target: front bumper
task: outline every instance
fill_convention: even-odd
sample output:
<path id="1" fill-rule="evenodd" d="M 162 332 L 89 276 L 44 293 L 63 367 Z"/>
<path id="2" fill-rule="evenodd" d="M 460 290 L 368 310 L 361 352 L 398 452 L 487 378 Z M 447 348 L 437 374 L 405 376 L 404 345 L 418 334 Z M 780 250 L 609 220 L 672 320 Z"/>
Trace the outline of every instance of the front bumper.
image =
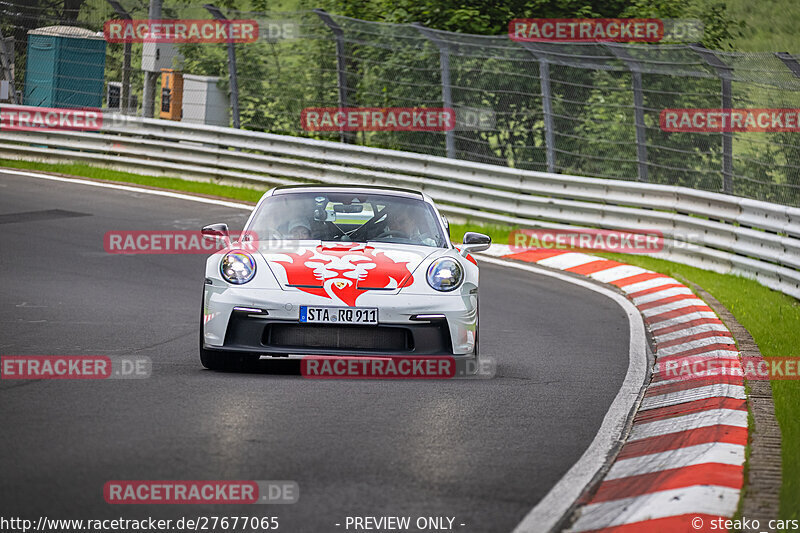
<path id="1" fill-rule="evenodd" d="M 256 290 L 206 285 L 204 295 L 203 345 L 205 349 L 232 353 L 274 356 L 295 355 L 416 356 L 438 355 L 471 356 L 474 351 L 475 332 L 477 315 L 475 295 L 447 294 L 431 296 L 405 294 L 384 295 L 365 295 L 359 303 L 359 307 L 377 307 L 379 311 L 379 325 L 341 325 L 300 323 L 299 318 L 299 305 L 331 305 L 330 301 L 321 302 L 315 297 L 282 290 Z M 416 318 L 418 315 L 439 315 L 438 318 Z"/>

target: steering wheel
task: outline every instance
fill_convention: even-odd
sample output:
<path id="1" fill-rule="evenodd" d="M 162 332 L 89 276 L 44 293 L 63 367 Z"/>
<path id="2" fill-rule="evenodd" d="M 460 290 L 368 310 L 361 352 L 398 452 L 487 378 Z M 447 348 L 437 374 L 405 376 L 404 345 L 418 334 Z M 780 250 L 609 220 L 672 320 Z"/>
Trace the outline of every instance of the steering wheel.
<path id="1" fill-rule="evenodd" d="M 373 228 L 381 224 L 385 225 L 387 223 L 386 219 L 381 220 L 386 214 L 386 207 L 384 209 L 378 212 L 361 226 L 349 232 L 348 236 L 354 241 L 358 241 L 363 237 Z"/>

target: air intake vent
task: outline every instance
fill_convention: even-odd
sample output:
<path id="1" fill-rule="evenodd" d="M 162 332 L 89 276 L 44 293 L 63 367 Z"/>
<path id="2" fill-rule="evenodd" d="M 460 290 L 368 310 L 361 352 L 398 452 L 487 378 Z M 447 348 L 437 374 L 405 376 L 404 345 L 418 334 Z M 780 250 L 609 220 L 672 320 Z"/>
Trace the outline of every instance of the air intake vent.
<path id="1" fill-rule="evenodd" d="M 264 331 L 263 343 L 268 346 L 286 348 L 306 348 L 348 350 L 361 350 L 395 352 L 401 353 L 413 350 L 413 342 L 411 333 L 408 329 L 402 328 L 355 326 L 304 325 L 292 324 L 269 324 Z"/>

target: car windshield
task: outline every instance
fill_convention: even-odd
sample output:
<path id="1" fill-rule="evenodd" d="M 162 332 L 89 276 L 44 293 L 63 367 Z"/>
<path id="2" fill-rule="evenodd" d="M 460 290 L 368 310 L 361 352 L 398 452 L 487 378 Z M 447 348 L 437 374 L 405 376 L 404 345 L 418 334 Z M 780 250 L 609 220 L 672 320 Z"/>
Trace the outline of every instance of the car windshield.
<path id="1" fill-rule="evenodd" d="M 266 199 L 260 206 L 249 229 L 261 241 L 304 239 L 341 242 L 383 242 L 411 244 L 445 248 L 447 242 L 432 207 L 423 200 L 383 194 L 367 194 L 359 192 L 296 192 L 276 194 Z"/>

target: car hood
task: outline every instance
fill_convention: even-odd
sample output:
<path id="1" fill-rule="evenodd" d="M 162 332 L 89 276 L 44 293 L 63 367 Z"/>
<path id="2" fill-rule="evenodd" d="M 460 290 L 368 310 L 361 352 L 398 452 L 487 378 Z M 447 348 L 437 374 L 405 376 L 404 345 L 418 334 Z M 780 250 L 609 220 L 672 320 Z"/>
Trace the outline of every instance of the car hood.
<path id="1" fill-rule="evenodd" d="M 368 291 L 395 293 L 404 286 L 412 282 L 414 273 L 422 262 L 431 255 L 446 250 L 441 248 L 391 243 L 328 243 L 305 241 L 291 248 L 275 249 L 259 247 L 259 252 L 283 289 L 308 293 L 353 307 L 358 297 Z"/>

